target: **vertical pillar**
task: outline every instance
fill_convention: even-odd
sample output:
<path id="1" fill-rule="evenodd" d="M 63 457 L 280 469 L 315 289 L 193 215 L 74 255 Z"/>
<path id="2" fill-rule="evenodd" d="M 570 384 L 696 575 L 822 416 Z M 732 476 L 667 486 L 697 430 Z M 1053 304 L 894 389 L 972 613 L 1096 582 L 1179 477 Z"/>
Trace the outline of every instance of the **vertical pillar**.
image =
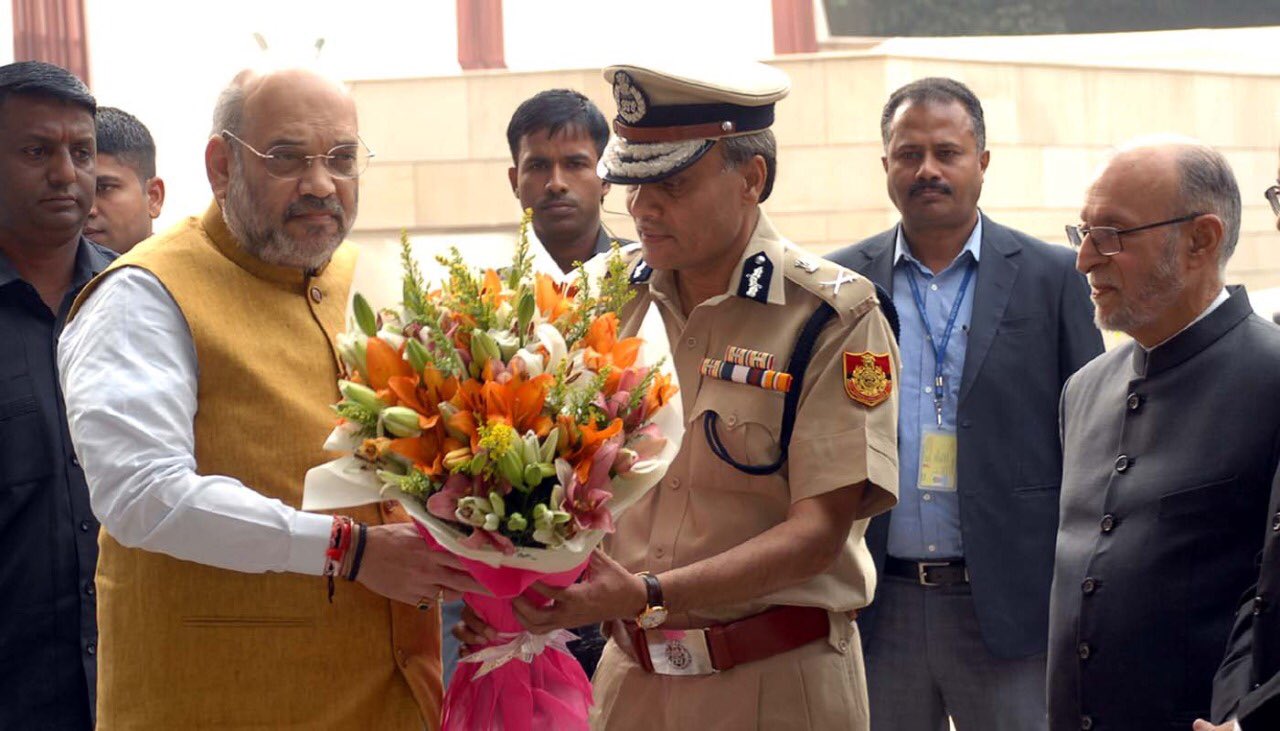
<path id="1" fill-rule="evenodd" d="M 502 0 L 457 0 L 458 61 L 463 70 L 505 68 L 503 30 L 503 15 Z"/>
<path id="2" fill-rule="evenodd" d="M 773 28 L 775 54 L 779 55 L 797 53 L 810 53 L 818 51 L 813 0 L 772 0 Z"/>
<path id="3" fill-rule="evenodd" d="M 90 80 L 87 38 L 83 0 L 13 0 L 14 60 L 36 60 L 56 64 L 72 72 L 88 85 Z"/>

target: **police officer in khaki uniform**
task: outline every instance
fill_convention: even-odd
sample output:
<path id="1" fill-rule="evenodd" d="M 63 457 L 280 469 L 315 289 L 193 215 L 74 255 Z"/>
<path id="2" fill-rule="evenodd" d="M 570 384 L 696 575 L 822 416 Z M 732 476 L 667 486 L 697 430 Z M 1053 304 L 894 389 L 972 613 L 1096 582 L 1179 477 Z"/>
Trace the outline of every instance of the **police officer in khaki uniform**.
<path id="1" fill-rule="evenodd" d="M 892 507 L 896 499 L 897 348 L 871 282 L 833 263 L 806 254 L 779 234 L 758 205 L 769 195 L 776 170 L 772 107 L 790 88 L 784 73 L 752 62 L 712 72 L 687 73 L 651 67 L 615 66 L 604 71 L 618 103 L 615 134 L 600 163 L 602 179 L 628 186 L 628 205 L 642 240 L 628 267 L 637 295 L 622 314 L 624 332 L 634 335 L 651 303 L 657 306 L 670 339 L 687 425 L 682 447 L 663 480 L 622 516 L 603 554 L 594 555 L 587 580 L 558 593 L 545 611 L 517 600 L 517 612 L 531 632 L 607 621 L 612 634 L 594 677 L 593 727 L 601 729 L 867 729 L 868 719 L 863 665 L 853 616 L 872 599 L 875 571 L 862 538 L 869 518 Z M 460 627 L 464 642 L 482 639 Z"/>

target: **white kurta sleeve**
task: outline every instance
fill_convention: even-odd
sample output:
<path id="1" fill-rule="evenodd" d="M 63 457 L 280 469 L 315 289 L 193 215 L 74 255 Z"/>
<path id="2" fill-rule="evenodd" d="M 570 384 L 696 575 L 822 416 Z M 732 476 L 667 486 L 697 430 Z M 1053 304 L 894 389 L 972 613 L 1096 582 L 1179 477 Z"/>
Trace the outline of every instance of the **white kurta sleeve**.
<path id="1" fill-rule="evenodd" d="M 60 375 L 70 433 L 86 476 L 93 511 L 109 534 L 122 544 L 222 568 L 252 573 L 285 571 L 321 575 L 332 516 L 303 512 L 254 491 L 233 477 L 197 474 L 194 453 L 194 418 L 196 413 L 198 364 L 190 331 L 175 301 L 151 273 L 132 267 L 113 273 L 94 291 L 61 336 L 58 357 Z"/>

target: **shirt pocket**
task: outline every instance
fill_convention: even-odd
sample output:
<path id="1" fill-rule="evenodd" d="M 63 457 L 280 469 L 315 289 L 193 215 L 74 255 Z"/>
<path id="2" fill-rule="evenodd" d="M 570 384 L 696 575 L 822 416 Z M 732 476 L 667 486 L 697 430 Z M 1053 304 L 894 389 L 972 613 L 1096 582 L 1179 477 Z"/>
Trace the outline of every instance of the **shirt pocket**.
<path id="1" fill-rule="evenodd" d="M 1159 501 L 1158 515 L 1161 520 L 1174 520 L 1189 516 L 1197 516 L 1210 512 L 1221 513 L 1229 511 L 1237 506 L 1240 497 L 1235 489 L 1239 481 L 1237 477 L 1233 476 L 1228 478 L 1216 480 L 1193 487 L 1179 490 L 1162 496 Z"/>
<path id="2" fill-rule="evenodd" d="M 755 386 L 712 378 L 704 376 L 686 428 L 695 431 L 695 438 L 706 442 L 707 460 L 719 463 L 712 471 L 728 478 L 720 487 L 749 489 L 762 480 L 742 472 L 715 455 L 706 432 L 711 427 L 730 458 L 743 465 L 760 466 L 772 464 L 779 456 L 784 394 Z M 706 421 L 712 411 L 717 415 L 709 426 Z"/>
<path id="3" fill-rule="evenodd" d="M 0 488 L 17 486 L 41 480 L 48 476 L 52 471 L 44 425 L 37 398 L 30 392 L 24 393 L 19 390 L 16 394 L 12 391 L 0 393 Z"/>

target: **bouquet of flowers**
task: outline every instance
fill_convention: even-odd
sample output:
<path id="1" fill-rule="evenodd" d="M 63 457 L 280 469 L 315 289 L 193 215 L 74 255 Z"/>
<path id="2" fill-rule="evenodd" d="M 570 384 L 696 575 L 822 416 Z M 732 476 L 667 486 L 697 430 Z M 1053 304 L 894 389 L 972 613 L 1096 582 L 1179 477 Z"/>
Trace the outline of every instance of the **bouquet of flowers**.
<path id="1" fill-rule="evenodd" d="M 548 601 L 529 587 L 535 582 L 564 587 L 579 578 L 588 559 L 617 516 L 661 479 L 679 444 L 683 428 L 673 370 L 665 362 L 669 348 L 663 327 L 643 327 L 647 337 L 618 339 L 618 313 L 632 295 L 616 244 L 598 280 L 579 267 L 575 280 L 564 283 L 532 270 L 527 235 L 531 212 L 526 212 L 512 264 L 506 271 L 472 271 L 456 250 L 439 260 L 448 272 L 438 289 L 429 288 L 405 238 L 401 241 L 401 305 L 376 312 L 359 293 L 352 300 L 353 327 L 337 339 L 346 372 L 338 386 L 343 398 L 333 407 L 340 419 L 325 447 L 345 455 L 307 473 L 303 508 L 328 509 L 394 498 L 414 517 L 429 548 L 455 553 L 493 597 L 467 594 L 463 599 L 503 635 L 496 644 L 473 653 L 455 674 L 445 699 L 444 728 L 585 728 L 591 685 L 565 646 L 572 634 L 530 635 L 516 622 L 510 600 L 522 594 L 538 604 Z"/>

